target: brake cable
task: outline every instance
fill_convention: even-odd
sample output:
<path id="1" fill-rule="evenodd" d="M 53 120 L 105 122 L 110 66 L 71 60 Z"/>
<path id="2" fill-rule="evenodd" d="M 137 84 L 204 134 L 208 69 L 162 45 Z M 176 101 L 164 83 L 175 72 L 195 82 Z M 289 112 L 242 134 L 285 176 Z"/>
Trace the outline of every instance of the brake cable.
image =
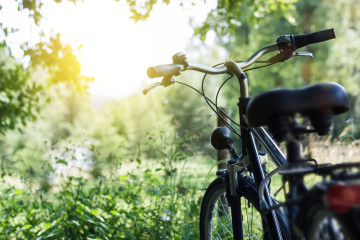
<path id="1" fill-rule="evenodd" d="M 220 91 L 222 88 L 233 76 L 231 76 L 228 78 L 222 83 L 217 92 L 215 100 L 215 104 L 217 107 L 218 94 L 219 96 Z M 271 64 L 267 64 L 262 66 L 255 67 L 248 69 L 244 70 L 244 72 L 257 69 L 266 67 L 275 64 L 273 63 L 269 63 Z M 256 61 L 260 63 L 260 62 L 263 63 L 268 62 L 266 61 Z M 236 125 L 241 126 L 238 123 L 234 122 Z M 237 61 L 235 62 L 239 62 L 241 61 Z"/>
<path id="2" fill-rule="evenodd" d="M 239 127 L 245 128 L 248 129 L 244 126 L 242 126 L 234 120 L 226 113 L 220 108 L 218 106 L 217 102 L 219 93 L 221 89 L 233 76 L 233 74 L 229 77 L 222 83 L 217 92 L 215 100 L 215 103 L 211 101 L 211 104 L 215 106 L 216 110 L 210 105 L 209 101 L 210 99 L 206 96 L 204 88 L 204 84 L 205 80 L 208 75 L 209 74 L 204 74 L 204 76 L 202 80 L 202 84 L 201 88 L 202 90 L 201 94 L 198 90 L 198 94 L 199 93 L 204 97 L 205 101 L 213 112 L 219 117 L 226 127 L 227 127 L 233 132 L 237 135 L 240 136 L 240 134 L 227 122 L 225 118 L 229 119 L 232 123 Z M 276 63 L 272 63 L 268 64 L 252 68 L 244 70 L 244 72 L 269 66 L 274 64 Z M 256 61 L 256 63 L 268 63 L 268 61 Z M 214 68 L 223 64 L 224 63 L 220 63 L 213 66 Z M 224 117 L 218 112 L 220 112 L 226 117 Z M 240 62 L 242 61 L 238 61 L 236 62 Z"/>
<path id="3" fill-rule="evenodd" d="M 221 113 L 225 115 L 225 117 L 229 118 L 235 124 L 239 126 L 239 124 L 229 117 L 222 109 L 218 108 L 216 104 L 210 99 L 205 95 L 197 89 L 190 85 L 183 82 L 177 81 L 175 82 L 178 83 L 188 87 L 195 91 L 201 95 L 205 98 L 205 100 L 209 106 L 215 113 L 216 114 L 221 118 L 224 118 L 217 112 L 216 112 L 210 104 L 210 103 L 216 107 Z M 239 133 L 228 123 L 225 125 L 232 131 L 239 136 L 240 136 L 240 133 Z"/>

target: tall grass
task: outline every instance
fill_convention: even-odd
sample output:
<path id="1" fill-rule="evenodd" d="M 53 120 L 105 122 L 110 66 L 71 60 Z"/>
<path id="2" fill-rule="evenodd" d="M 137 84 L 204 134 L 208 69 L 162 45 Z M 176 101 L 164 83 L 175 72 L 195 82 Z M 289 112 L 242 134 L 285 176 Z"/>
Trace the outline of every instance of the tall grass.
<path id="1" fill-rule="evenodd" d="M 0 239 L 142 239 L 199 239 L 199 211 L 204 188 L 207 184 L 205 178 L 211 167 L 211 159 L 191 157 L 177 150 L 176 146 L 169 146 L 164 149 L 164 157 L 156 160 L 150 159 L 124 164 L 118 169 L 114 168 L 104 176 L 93 178 L 88 174 L 76 171 L 78 176 L 63 176 L 60 184 L 49 192 L 37 190 L 32 186 L 6 183 L 9 187 L 3 187 L 0 197 Z"/>
<path id="2" fill-rule="evenodd" d="M 63 176 L 60 184 L 49 192 L 38 190 L 33 186 L 15 184 L 11 184 L 3 178 L 3 186 L 0 194 L 0 239 L 167 239 L 199 239 L 199 215 L 201 200 L 206 187 L 215 177 L 215 160 L 205 156 L 190 157 L 178 150 L 176 146 L 169 143 L 164 149 L 162 158 L 137 161 L 124 163 L 118 169 L 114 168 L 106 174 L 95 178 L 78 172 L 78 176 Z M 334 143 L 325 139 L 316 143 L 312 142 L 311 150 L 314 158 L 319 154 L 319 159 L 324 159 L 328 162 L 340 162 L 344 159 L 351 161 L 360 161 L 359 141 Z M 276 176 L 272 181 L 272 192 L 276 191 L 282 185 L 281 176 Z"/>

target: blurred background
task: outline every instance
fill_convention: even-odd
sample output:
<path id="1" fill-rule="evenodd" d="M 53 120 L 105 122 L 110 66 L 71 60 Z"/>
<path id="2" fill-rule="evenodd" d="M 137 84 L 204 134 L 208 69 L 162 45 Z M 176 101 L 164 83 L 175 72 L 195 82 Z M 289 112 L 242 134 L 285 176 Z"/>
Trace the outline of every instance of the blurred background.
<path id="1" fill-rule="evenodd" d="M 335 28 L 337 39 L 300 49 L 313 53 L 315 58 L 297 57 L 283 63 L 248 72 L 251 96 L 272 88 L 296 88 L 316 82 L 331 81 L 340 83 L 348 90 L 351 110 L 335 119 L 332 133 L 325 137 L 310 136 L 303 151 L 310 156 L 332 161 L 360 161 L 360 67 L 357 61 L 360 57 L 360 2 L 356 0 L 262 0 L 256 1 L 128 0 L 56 0 L 52 1 L 30 0 L 0 0 L 0 167 L 1 183 L 0 236 L 13 238 L 55 238 L 59 236 L 77 236 L 81 239 L 197 239 L 198 210 L 203 189 L 213 179 L 216 166 L 216 153 L 209 144 L 209 136 L 217 124 L 217 120 L 199 94 L 186 87 L 176 84 L 166 88 L 157 88 L 144 97 L 141 90 L 155 81 L 146 76 L 147 67 L 172 62 L 171 55 L 183 51 L 190 62 L 213 65 L 229 60 L 244 60 L 261 47 L 275 42 L 277 36 L 285 34 L 302 34 L 329 28 Z M 237 119 L 237 81 L 229 81 L 220 92 L 219 105 L 228 108 L 231 115 Z M 219 76 L 207 79 L 204 87 L 209 97 L 214 99 L 218 88 L 226 78 Z M 187 72 L 176 78 L 197 88 L 201 86 L 202 74 Z"/>

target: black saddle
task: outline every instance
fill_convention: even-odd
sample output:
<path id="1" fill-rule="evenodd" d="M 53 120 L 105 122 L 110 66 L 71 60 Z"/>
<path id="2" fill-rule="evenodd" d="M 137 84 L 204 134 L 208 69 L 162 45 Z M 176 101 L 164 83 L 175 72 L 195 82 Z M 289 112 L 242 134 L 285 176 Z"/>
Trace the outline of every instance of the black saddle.
<path id="1" fill-rule="evenodd" d="M 340 85 L 336 83 L 328 82 L 310 85 L 299 89 L 276 89 L 267 91 L 257 96 L 250 101 L 247 111 L 247 115 L 250 126 L 256 127 L 261 126 L 267 126 L 271 127 L 274 123 L 280 119 L 286 119 L 298 113 L 302 115 L 310 118 L 312 124 L 317 132 L 321 135 L 327 134 L 322 125 L 327 125 L 328 130 L 332 122 L 332 116 L 346 112 L 349 108 L 349 102 L 346 90 Z M 331 120 L 329 124 L 329 119 Z"/>

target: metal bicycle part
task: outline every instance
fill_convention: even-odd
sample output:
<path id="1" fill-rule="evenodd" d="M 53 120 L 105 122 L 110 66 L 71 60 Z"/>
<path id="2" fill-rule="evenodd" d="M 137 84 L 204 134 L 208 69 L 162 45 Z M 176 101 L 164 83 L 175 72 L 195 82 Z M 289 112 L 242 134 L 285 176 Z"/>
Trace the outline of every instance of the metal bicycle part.
<path id="1" fill-rule="evenodd" d="M 202 203 L 200 215 L 200 239 L 204 240 L 217 239 L 233 239 L 233 235 L 231 211 L 226 193 L 226 185 L 223 177 L 219 177 L 210 184 L 204 196 Z M 246 175 L 238 175 L 238 192 L 241 196 L 240 203 L 242 214 L 243 239 L 271 239 L 265 220 L 259 211 L 260 210 L 259 201 L 254 179 Z M 281 230 L 285 235 L 288 231 L 285 216 L 279 208 L 276 213 L 279 220 Z M 289 239 L 289 237 L 284 237 L 284 239 Z"/>

